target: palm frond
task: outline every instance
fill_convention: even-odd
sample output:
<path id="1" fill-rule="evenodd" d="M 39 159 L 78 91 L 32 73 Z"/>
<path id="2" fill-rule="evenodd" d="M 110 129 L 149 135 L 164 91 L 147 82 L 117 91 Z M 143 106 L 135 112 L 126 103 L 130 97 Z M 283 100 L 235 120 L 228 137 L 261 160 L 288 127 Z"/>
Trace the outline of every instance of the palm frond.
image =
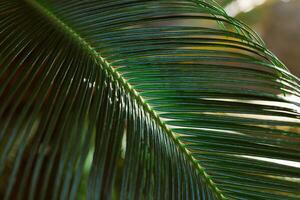
<path id="1" fill-rule="evenodd" d="M 300 163 L 300 95 L 299 79 L 291 74 L 288 70 L 265 46 L 262 40 L 246 25 L 230 17 L 213 1 L 196 0 L 168 1 L 117 0 L 89 1 L 24 1 L 2 0 L 0 5 L 0 194 L 2 199 L 256 199 L 300 199 L 300 169 L 295 165 Z"/>

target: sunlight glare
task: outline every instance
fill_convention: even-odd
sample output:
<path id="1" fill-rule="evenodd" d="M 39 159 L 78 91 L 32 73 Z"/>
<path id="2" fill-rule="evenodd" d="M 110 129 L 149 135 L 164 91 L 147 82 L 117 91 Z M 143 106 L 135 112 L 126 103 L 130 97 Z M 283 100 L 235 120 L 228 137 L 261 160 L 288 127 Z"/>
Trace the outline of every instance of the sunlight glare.
<path id="1" fill-rule="evenodd" d="M 246 0 L 238 0 L 234 1 L 225 7 L 225 10 L 229 16 L 234 17 L 241 13 L 242 12 L 248 12 L 255 8 L 256 7 L 260 5 L 261 5 L 267 1 L 265 0 L 250 0 L 252 1 Z"/>

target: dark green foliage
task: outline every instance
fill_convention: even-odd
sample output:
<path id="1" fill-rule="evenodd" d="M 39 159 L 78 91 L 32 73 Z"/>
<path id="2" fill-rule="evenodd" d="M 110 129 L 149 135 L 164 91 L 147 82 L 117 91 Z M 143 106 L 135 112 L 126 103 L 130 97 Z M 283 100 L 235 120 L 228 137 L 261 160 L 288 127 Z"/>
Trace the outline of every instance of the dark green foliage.
<path id="1" fill-rule="evenodd" d="M 244 24 L 230 17 L 212 1 L 197 0 L 169 1 L 114 0 L 92 1 L 25 1 L 1 0 L 0 6 L 0 199 L 240 199 L 300 199 L 300 169 L 295 166 L 287 166 L 275 160 L 300 162 L 300 108 L 299 79 L 291 74 L 286 68 L 264 45 L 260 38 Z"/>

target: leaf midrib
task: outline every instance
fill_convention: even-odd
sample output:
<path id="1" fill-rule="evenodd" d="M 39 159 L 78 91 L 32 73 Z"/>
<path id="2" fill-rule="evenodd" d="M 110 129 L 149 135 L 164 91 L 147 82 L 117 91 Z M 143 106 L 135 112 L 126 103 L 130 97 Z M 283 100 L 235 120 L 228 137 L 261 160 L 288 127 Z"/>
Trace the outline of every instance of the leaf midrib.
<path id="1" fill-rule="evenodd" d="M 207 184 L 209 185 L 216 195 L 218 199 L 222 199 L 223 200 L 227 199 L 222 193 L 221 191 L 206 172 L 204 167 L 201 166 L 197 159 L 195 159 L 189 150 L 185 148 L 183 143 L 175 136 L 172 131 L 166 124 L 158 115 L 149 105 L 137 91 L 111 66 L 109 62 L 108 62 L 83 38 L 70 27 L 62 21 L 48 9 L 36 1 L 34 0 L 26 0 L 29 4 L 44 16 L 56 26 L 61 29 L 67 34 L 71 37 L 93 57 L 99 64 L 102 69 L 106 71 L 115 78 L 115 80 L 119 82 L 125 89 L 130 95 L 133 98 L 142 106 L 159 125 L 178 146 L 181 151 L 185 154 L 199 172 L 204 178 Z"/>

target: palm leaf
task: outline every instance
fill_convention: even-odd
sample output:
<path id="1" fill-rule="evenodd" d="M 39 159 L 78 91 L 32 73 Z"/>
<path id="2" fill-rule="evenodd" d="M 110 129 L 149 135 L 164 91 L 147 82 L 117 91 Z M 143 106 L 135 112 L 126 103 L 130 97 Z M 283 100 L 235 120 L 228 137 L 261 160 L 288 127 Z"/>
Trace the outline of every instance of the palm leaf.
<path id="1" fill-rule="evenodd" d="M 300 170 L 296 165 L 300 160 L 300 137 L 299 133 L 300 111 L 299 79 L 291 74 L 288 70 L 265 46 L 259 37 L 244 24 L 230 17 L 212 1 L 197 0 L 167 1 L 116 0 L 90 1 L 25 1 L 1 0 L 0 5 L 0 153 L 0 199 L 275 199 L 300 199 Z"/>

